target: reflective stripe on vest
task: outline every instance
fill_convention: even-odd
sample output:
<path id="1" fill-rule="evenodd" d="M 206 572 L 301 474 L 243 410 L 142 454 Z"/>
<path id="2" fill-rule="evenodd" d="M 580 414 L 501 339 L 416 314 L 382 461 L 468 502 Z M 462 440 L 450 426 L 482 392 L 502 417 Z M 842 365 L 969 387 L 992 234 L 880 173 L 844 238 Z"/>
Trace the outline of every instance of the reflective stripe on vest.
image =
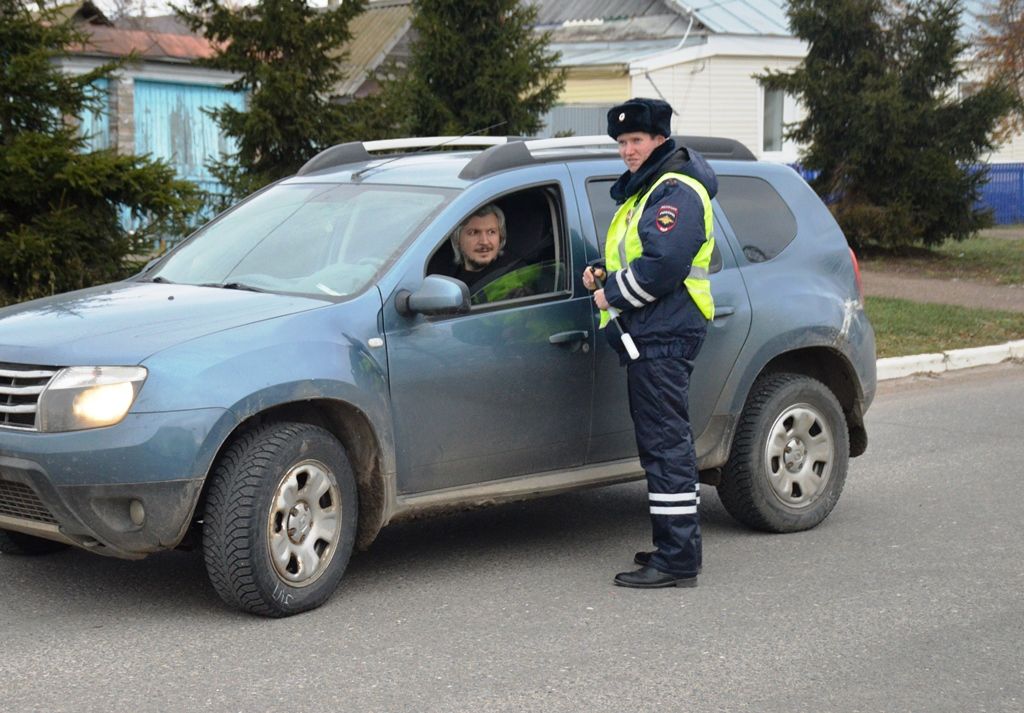
<path id="1" fill-rule="evenodd" d="M 710 320 L 714 318 L 714 306 L 708 274 L 714 244 L 712 206 L 706 189 L 697 179 L 679 173 L 667 173 L 660 177 L 642 197 L 627 199 L 615 214 L 609 227 L 605 248 L 606 267 L 609 275 L 614 274 L 623 295 L 635 307 L 643 307 L 644 303 L 632 297 L 631 293 L 638 294 L 650 301 L 655 299 L 641 290 L 634 276 L 628 269 L 629 263 L 642 255 L 643 247 L 639 235 L 637 224 L 650 196 L 661 183 L 669 179 L 678 180 L 693 189 L 701 199 L 704 211 L 704 224 L 705 240 L 693 259 L 690 271 L 683 281 L 691 298 L 706 318 Z M 609 322 L 609 314 L 602 310 L 600 327 L 604 327 Z M 624 279 L 631 289 L 627 291 L 622 283 Z"/>

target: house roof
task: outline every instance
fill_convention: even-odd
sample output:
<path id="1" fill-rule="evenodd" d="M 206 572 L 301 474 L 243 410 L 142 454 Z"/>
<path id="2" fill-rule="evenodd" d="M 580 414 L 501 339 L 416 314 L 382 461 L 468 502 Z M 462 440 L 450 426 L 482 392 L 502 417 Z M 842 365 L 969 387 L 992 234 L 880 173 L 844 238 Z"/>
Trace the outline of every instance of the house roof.
<path id="1" fill-rule="evenodd" d="M 688 5 L 702 24 L 712 33 L 729 34 L 790 35 L 788 19 L 786 13 L 787 0 L 690 0 L 686 3 L 674 3 L 678 6 L 683 6 L 682 12 L 687 12 L 684 8 Z"/>
<path id="2" fill-rule="evenodd" d="M 537 9 L 536 29 L 551 33 L 553 43 L 647 41 L 671 38 L 683 38 L 689 28 L 693 31 L 701 31 L 699 21 L 690 26 L 690 17 L 677 8 L 675 0 L 529 0 Z"/>
<path id="3" fill-rule="evenodd" d="M 604 27 L 606 35 L 612 32 L 633 34 L 641 30 L 651 37 L 683 37 L 688 30 L 692 33 L 779 35 L 789 35 L 786 0 L 531 0 L 538 10 L 537 28 L 553 31 L 559 41 L 569 33 L 583 34 L 582 28 L 591 28 L 592 33 Z"/>
<path id="4" fill-rule="evenodd" d="M 80 54 L 122 57 L 134 51 L 141 59 L 182 61 L 189 61 L 213 56 L 215 51 L 213 45 L 205 38 L 197 36 L 151 32 L 142 30 L 129 30 L 103 25 L 90 24 L 83 28 L 88 38 L 84 44 L 71 48 L 71 54 Z"/>
<path id="5" fill-rule="evenodd" d="M 631 73 L 650 71 L 687 62 L 719 56 L 770 57 L 784 57 L 799 60 L 806 56 L 808 48 L 804 41 L 794 37 L 739 35 L 715 35 L 706 36 L 703 41 L 663 53 L 642 58 L 630 64 Z"/>
<path id="6" fill-rule="evenodd" d="M 353 18 L 348 27 L 353 38 L 341 48 L 348 55 L 342 66 L 347 78 L 335 88 L 336 93 L 343 96 L 352 96 L 366 80 L 370 72 L 378 67 L 406 34 L 410 26 L 412 14 L 411 0 L 378 0 L 368 3 L 365 11 Z"/>
<path id="7" fill-rule="evenodd" d="M 555 43 L 549 45 L 550 49 L 560 53 L 559 66 L 567 67 L 628 65 L 633 62 L 644 57 L 667 52 L 679 47 L 679 41 L 674 38 L 664 40 L 617 42 Z M 700 42 L 699 38 L 692 41 Z"/>
<path id="8" fill-rule="evenodd" d="M 671 6 L 671 0 L 530 0 L 538 9 L 537 24 L 546 27 L 560 26 L 568 22 L 591 21 L 601 20 L 606 21 L 623 20 L 639 17 L 678 14 Z"/>

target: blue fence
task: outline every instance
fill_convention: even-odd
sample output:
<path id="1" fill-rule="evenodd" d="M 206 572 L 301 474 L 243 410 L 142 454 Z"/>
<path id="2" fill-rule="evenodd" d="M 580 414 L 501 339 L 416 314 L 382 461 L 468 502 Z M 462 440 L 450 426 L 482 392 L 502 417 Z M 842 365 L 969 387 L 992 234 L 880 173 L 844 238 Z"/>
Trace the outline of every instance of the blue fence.
<path id="1" fill-rule="evenodd" d="M 1000 225 L 1024 223 L 1024 163 L 999 163 L 988 165 L 988 181 L 982 186 L 979 207 L 992 210 L 995 224 Z M 808 182 L 815 176 L 817 172 L 806 170 L 794 163 L 792 167 Z"/>
<path id="2" fill-rule="evenodd" d="M 1024 222 L 1024 163 L 989 164 L 988 182 L 983 186 L 980 204 L 993 210 L 993 217 L 997 225 L 1011 224 Z"/>

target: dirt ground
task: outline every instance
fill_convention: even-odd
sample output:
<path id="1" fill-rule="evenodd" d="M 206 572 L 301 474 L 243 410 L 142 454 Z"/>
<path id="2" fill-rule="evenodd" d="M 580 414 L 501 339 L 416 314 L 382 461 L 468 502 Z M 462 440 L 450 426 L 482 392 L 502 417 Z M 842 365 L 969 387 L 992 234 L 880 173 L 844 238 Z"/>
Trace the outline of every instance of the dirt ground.
<path id="1" fill-rule="evenodd" d="M 910 276 L 897 272 L 861 269 L 865 295 L 900 298 L 920 302 L 956 305 L 968 307 L 996 309 L 1024 313 L 1024 286 L 999 286 L 958 279 L 938 279 Z"/>
<path id="2" fill-rule="evenodd" d="M 1024 313 L 1024 285 L 1000 285 L 957 278 L 945 279 L 917 276 L 900 269 L 881 269 L 861 264 L 862 276 L 866 296 L 877 296 L 907 299 L 912 301 L 994 309 Z M 991 227 L 981 232 L 986 237 L 1010 240 L 1024 240 L 1024 224 Z"/>

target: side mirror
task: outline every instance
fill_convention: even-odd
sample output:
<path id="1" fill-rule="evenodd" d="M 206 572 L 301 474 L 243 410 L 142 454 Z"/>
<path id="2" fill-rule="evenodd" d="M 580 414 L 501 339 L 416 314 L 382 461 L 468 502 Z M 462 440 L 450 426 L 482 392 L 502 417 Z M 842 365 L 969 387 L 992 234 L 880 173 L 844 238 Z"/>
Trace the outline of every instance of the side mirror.
<path id="1" fill-rule="evenodd" d="M 422 284 L 414 293 L 407 290 L 400 290 L 395 297 L 395 306 L 397 311 L 404 316 L 410 316 L 415 314 L 434 315 L 455 314 L 466 313 L 470 310 L 469 291 L 466 284 L 453 278 L 439 275 L 427 275 Z"/>

